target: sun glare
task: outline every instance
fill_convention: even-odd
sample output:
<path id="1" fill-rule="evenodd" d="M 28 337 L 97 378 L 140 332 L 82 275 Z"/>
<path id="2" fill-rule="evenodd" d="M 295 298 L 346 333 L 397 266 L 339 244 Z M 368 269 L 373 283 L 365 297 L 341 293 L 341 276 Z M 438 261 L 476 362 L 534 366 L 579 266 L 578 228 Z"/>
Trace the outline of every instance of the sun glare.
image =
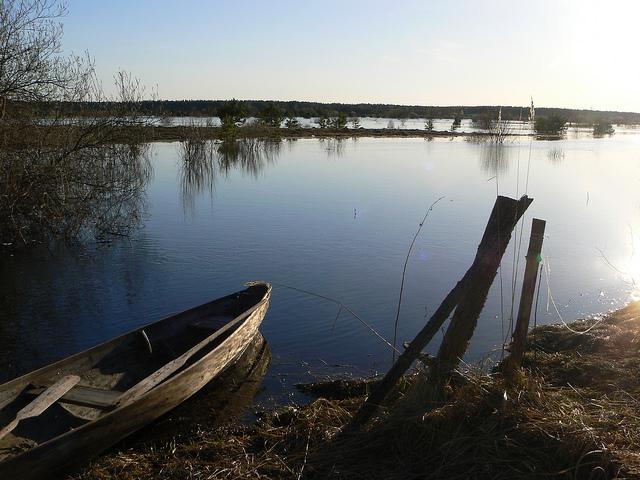
<path id="1" fill-rule="evenodd" d="M 603 103 L 609 104 L 619 90 L 628 88 L 637 92 L 637 79 L 640 74 L 640 63 L 636 61 L 637 53 L 637 20 L 640 15 L 640 2 L 615 2 L 609 9 L 597 8 L 575 8 L 573 12 L 568 12 L 568 20 L 570 34 L 568 38 L 568 51 L 562 53 L 562 57 L 568 60 L 571 66 L 567 74 L 571 76 L 575 89 L 573 94 L 590 98 L 593 103 L 590 107 L 597 108 Z M 619 110 L 625 110 L 624 106 L 620 106 Z"/>

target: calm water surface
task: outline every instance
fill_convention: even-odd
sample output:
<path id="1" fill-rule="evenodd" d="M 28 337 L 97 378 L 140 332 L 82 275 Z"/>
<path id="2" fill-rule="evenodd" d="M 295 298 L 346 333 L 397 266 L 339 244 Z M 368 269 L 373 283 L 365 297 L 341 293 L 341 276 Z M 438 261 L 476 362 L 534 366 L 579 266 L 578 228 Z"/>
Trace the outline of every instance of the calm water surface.
<path id="1" fill-rule="evenodd" d="M 557 322 L 611 310 L 634 298 L 634 285 L 640 278 L 640 135 L 626 134 L 600 139 L 572 137 L 562 141 L 511 142 L 499 149 L 461 139 L 351 139 L 340 142 L 309 139 L 281 142 L 263 155 L 226 170 L 216 168 L 187 172 L 178 143 L 153 145 L 154 178 L 148 188 L 148 211 L 142 229 L 132 239 L 71 249 L 38 250 L 1 258 L 0 381 L 94 345 L 135 327 L 242 288 L 244 281 L 262 279 L 311 291 L 343 301 L 384 336 L 391 339 L 402 266 L 411 239 L 429 204 L 444 196 L 431 213 L 414 248 L 408 269 L 398 339 L 410 340 L 470 265 L 496 195 L 530 195 L 535 199 L 502 262 L 502 288 L 498 277 L 492 289 L 467 356 L 473 362 L 498 349 L 509 327 L 514 259 L 521 279 L 532 216 L 548 220 L 543 256 L 544 272 L 536 322 Z M 276 285 L 262 331 L 274 356 L 266 381 L 266 395 L 283 400 L 294 382 L 329 373 L 369 374 L 389 367 L 390 349 L 354 319 L 343 313 L 336 322 L 337 305 Z"/>

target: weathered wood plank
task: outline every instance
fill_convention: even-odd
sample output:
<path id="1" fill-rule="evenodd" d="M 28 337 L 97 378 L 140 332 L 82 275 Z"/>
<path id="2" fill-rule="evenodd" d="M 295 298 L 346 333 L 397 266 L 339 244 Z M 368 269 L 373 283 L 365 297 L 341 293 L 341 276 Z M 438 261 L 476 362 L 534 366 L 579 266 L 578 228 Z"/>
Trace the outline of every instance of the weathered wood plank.
<path id="1" fill-rule="evenodd" d="M 43 391 L 37 398 L 21 409 L 13 420 L 0 431 L 0 439 L 8 434 L 18 425 L 20 421 L 30 418 L 38 416 L 48 408 L 67 392 L 80 381 L 80 377 L 75 375 L 70 375 L 64 377 L 54 384 Z"/>
<path id="2" fill-rule="evenodd" d="M 60 402 L 103 409 L 108 409 L 113 407 L 121 396 L 123 392 L 118 391 L 101 389 L 80 385 L 76 385 L 59 399 Z M 30 395 L 38 395 L 46 389 L 42 387 L 40 388 L 31 388 L 25 392 Z"/>

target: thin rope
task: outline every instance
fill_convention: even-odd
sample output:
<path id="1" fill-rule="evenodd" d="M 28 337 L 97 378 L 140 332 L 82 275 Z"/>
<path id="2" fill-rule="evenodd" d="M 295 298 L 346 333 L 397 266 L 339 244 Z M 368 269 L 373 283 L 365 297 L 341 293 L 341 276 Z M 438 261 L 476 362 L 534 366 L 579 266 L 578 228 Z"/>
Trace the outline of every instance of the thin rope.
<path id="1" fill-rule="evenodd" d="M 517 258 L 519 257 L 520 249 L 515 247 L 514 244 L 513 251 L 512 271 L 511 286 L 511 302 L 509 318 L 509 334 L 513 334 L 514 307 L 515 305 L 515 298 L 517 278 L 518 268 L 519 262 L 517 262 Z M 520 241 L 522 238 L 522 222 L 524 218 L 524 213 L 522 219 L 518 222 L 516 224 L 514 229 L 516 234 L 514 236 L 517 240 L 518 236 L 518 224 L 520 224 Z"/>
<path id="2" fill-rule="evenodd" d="M 336 320 L 334 320 L 334 325 L 341 310 L 345 310 L 364 325 L 367 328 L 383 342 L 398 353 L 401 353 L 376 330 L 353 311 L 346 305 L 340 301 L 333 298 L 295 287 L 284 284 L 273 282 L 269 282 L 273 285 L 289 289 L 327 300 L 340 306 Z"/>
<path id="3" fill-rule="evenodd" d="M 517 164 L 516 183 L 516 198 L 518 198 L 519 190 L 519 185 L 520 165 L 520 148 L 518 148 L 517 153 Z"/>
<path id="4" fill-rule="evenodd" d="M 516 289 L 519 267 L 520 262 L 518 260 L 520 257 L 522 243 L 523 233 L 523 224 L 525 215 L 523 212 L 523 215 L 519 222 L 520 226 L 519 230 L 520 234 L 517 249 L 515 245 L 513 249 L 514 253 L 513 259 L 512 280 L 512 291 L 510 317 L 509 328 L 513 334 L 513 323 L 514 317 L 515 299 Z M 515 237 L 518 238 L 518 225 L 516 225 L 515 230 Z"/>
<path id="5" fill-rule="evenodd" d="M 501 256 L 498 268 L 499 273 L 500 289 L 500 300 L 501 322 L 501 333 L 503 339 L 505 335 L 504 310 L 504 292 L 503 285 L 502 262 L 502 258 Z M 498 167 L 496 162 L 496 173 L 495 177 L 496 181 L 496 206 L 498 234 L 498 238 L 501 238 L 500 225 L 500 204 L 497 200 L 499 196 L 499 190 Z M 505 343 L 503 340 L 502 345 L 501 354 L 500 358 L 503 359 L 505 351 Z"/>
<path id="6" fill-rule="evenodd" d="M 525 194 L 529 193 L 528 192 L 529 177 L 530 173 L 531 158 L 532 148 L 532 143 L 533 139 L 534 138 L 530 137 L 528 160 L 526 177 L 525 186 Z"/>
<path id="7" fill-rule="evenodd" d="M 519 259 L 522 251 L 522 244 L 525 216 L 526 218 L 526 212 L 524 212 L 519 222 L 520 226 L 520 237 L 519 235 L 517 250 L 514 245 L 514 254 L 512 275 L 512 299 L 509 323 L 509 328 L 512 334 L 514 315 L 515 299 L 516 287 L 520 262 L 516 259 Z M 528 157 L 524 194 L 527 195 L 530 175 L 531 158 L 532 150 L 532 137 L 530 137 Z M 515 232 L 515 236 L 518 237 L 518 225 L 516 225 Z"/>
<path id="8" fill-rule="evenodd" d="M 503 339 L 505 334 L 504 311 L 504 291 L 503 284 L 502 261 L 502 257 L 501 257 L 498 265 L 500 288 L 500 304 L 501 326 L 501 335 Z M 498 238 L 501 238 L 500 225 L 500 208 L 498 200 L 499 194 L 499 179 L 498 162 L 496 157 L 495 168 L 496 192 L 496 204 L 497 222 Z M 505 351 L 505 344 L 502 342 L 500 359 L 503 359 Z M 497 129 L 500 129 L 499 124 Z"/>
<path id="9" fill-rule="evenodd" d="M 402 299 L 403 295 L 406 270 L 411 253 L 416 240 L 420 232 L 430 213 L 438 202 L 439 202 L 446 197 L 442 196 L 432 203 L 423 218 L 414 236 L 407 253 L 404 264 L 402 274 L 400 290 L 396 316 L 394 326 L 393 345 L 392 360 L 395 364 L 395 355 L 398 350 L 396 349 L 397 341 L 397 335 Z"/>
<path id="10" fill-rule="evenodd" d="M 513 257 L 512 280 L 512 303 L 513 299 L 515 290 L 515 286 L 517 278 L 516 263 L 517 263 L 516 250 L 514 247 L 513 252 Z M 520 151 L 518 148 L 517 162 L 516 185 L 516 199 L 520 198 L 519 197 L 519 186 L 520 164 Z M 515 231 L 515 235 L 517 239 L 518 232 L 518 225 L 516 224 Z M 510 314 L 513 315 L 513 310 Z M 519 229 L 522 231 L 522 228 Z"/>

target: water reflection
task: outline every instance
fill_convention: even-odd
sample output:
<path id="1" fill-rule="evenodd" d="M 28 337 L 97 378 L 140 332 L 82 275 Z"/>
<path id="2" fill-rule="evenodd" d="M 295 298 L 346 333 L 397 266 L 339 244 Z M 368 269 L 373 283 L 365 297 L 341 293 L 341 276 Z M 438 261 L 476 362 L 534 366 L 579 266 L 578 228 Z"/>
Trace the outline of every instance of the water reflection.
<path id="1" fill-rule="evenodd" d="M 271 360 L 271 354 L 267 343 L 262 334 L 257 333 L 241 357 L 227 370 L 170 413 L 126 441 L 128 445 L 140 445 L 144 448 L 148 448 L 147 442 L 151 441 L 161 444 L 172 439 L 177 435 L 188 435 L 202 428 L 214 428 L 228 422 L 240 419 L 247 414 L 247 410 L 258 394 Z"/>
<path id="2" fill-rule="evenodd" d="M 335 138 L 327 138 L 319 139 L 319 143 L 321 147 L 326 153 L 329 158 L 339 158 L 344 156 L 347 139 L 342 137 L 337 137 Z"/>
<path id="3" fill-rule="evenodd" d="M 502 143 L 487 142 L 480 145 L 480 166 L 483 172 L 490 175 L 501 175 L 506 173 L 509 169 L 511 150 Z"/>
<path id="4" fill-rule="evenodd" d="M 218 166 L 221 172 L 228 174 L 232 169 L 239 168 L 242 172 L 247 173 L 256 178 L 267 165 L 274 163 L 280 153 L 282 145 L 282 140 L 277 138 L 261 139 L 253 138 L 225 140 L 217 144 L 216 153 Z"/>
<path id="5" fill-rule="evenodd" d="M 199 139 L 189 139 L 180 143 L 178 150 L 181 160 L 179 172 L 182 195 L 183 210 L 193 212 L 196 196 L 203 192 L 212 192 L 215 190 L 216 176 L 214 157 L 214 146 L 213 142 Z"/>
<path id="6" fill-rule="evenodd" d="M 146 187 L 153 173 L 149 156 L 151 149 L 149 144 L 122 144 L 87 146 L 68 152 L 57 148 L 27 148 L 4 150 L 0 152 L 0 194 L 5 201 L 0 204 L 0 235 L 3 245 L 12 246 L 36 243 L 47 243 L 54 240 L 74 241 L 93 236 L 103 240 L 116 236 L 128 236 L 140 225 L 146 208 Z"/>
<path id="7" fill-rule="evenodd" d="M 294 147 L 297 143 L 298 142 L 298 138 L 292 137 L 288 137 L 284 139 L 285 144 L 288 148 L 288 151 L 292 151 Z"/>
<path id="8" fill-rule="evenodd" d="M 70 200 L 67 204 L 71 210 L 66 221 L 82 223 L 77 229 L 80 234 L 93 234 L 100 238 L 105 239 L 114 236 L 127 236 L 140 227 L 146 208 L 146 188 L 153 175 L 153 169 L 150 159 L 151 148 L 149 144 L 127 144 L 98 147 L 82 154 L 77 160 L 74 173 L 78 183 L 69 185 L 77 190 L 66 198 Z"/>
<path id="9" fill-rule="evenodd" d="M 157 318 L 156 309 L 161 308 L 161 300 L 140 309 L 141 301 L 150 290 L 157 291 L 164 287 L 155 280 L 153 265 L 162 265 L 162 260 L 139 235 L 130 240 L 88 245 L 79 250 L 75 245 L 55 244 L 31 248 L 28 253 L 4 258 L 0 263 L 0 335 L 0 383 L 14 377 L 113 337 L 141 322 L 146 323 Z M 20 362 L 14 363 L 16 358 L 22 358 Z"/>
<path id="10" fill-rule="evenodd" d="M 395 315 L 398 257 L 405 249 L 427 197 L 444 194 L 451 200 L 439 205 L 413 261 L 412 294 L 406 296 L 400 338 L 412 338 L 424 322 L 425 312 L 434 309 L 467 268 L 496 195 L 495 184 L 486 180 L 509 161 L 508 172 L 500 177 L 500 193 L 516 196 L 528 170 L 529 139 L 502 147 L 503 154 L 485 145 L 436 138 L 433 142 L 361 137 L 355 149 L 347 138 L 344 156 L 337 162 L 328 161 L 323 147 L 316 140 L 300 139 L 291 153 L 283 139 L 278 163 L 257 181 L 235 170 L 228 190 L 218 167 L 217 152 L 210 153 L 211 168 L 195 168 L 190 182 L 215 172 L 220 205 L 209 205 L 206 197 L 197 199 L 202 214 L 185 223 L 180 196 L 181 162 L 177 144 L 158 143 L 153 187 L 148 189 L 150 219 L 140 239 L 101 246 L 99 254 L 80 262 L 71 255 L 24 256 L 0 260 L 0 375 L 15 374 L 82 349 L 154 319 L 201 303 L 215 292 L 234 291 L 239 283 L 254 278 L 266 278 L 339 297 L 382 332 L 390 332 L 388 319 Z M 605 145 L 590 138 L 533 144 L 530 181 L 526 190 L 535 200 L 533 214 L 548 220 L 549 236 L 545 238 L 545 266 L 537 317 L 539 323 L 573 318 L 614 308 L 624 303 L 629 287 L 598 255 L 598 246 L 619 270 L 640 271 L 640 267 L 629 267 L 628 222 L 639 232 L 637 136 L 616 136 Z M 387 368 L 390 354 L 355 323 L 337 321 L 334 335 L 328 335 L 336 313 L 333 307 L 283 290 L 275 295 L 262 328 L 277 356 L 266 392 L 278 396 L 284 386 L 306 378 L 310 359 L 329 373 L 352 371 L 335 365 L 352 365 L 360 373 Z M 498 282 L 487 303 L 468 357 L 473 362 L 503 338 L 501 312 L 508 316 L 509 294 L 501 302 Z M 548 150 L 561 146 L 566 155 L 560 169 L 546 160 Z M 505 292 L 509 291 L 513 270 L 512 261 L 503 262 Z M 509 252 L 523 261 L 513 240 Z M 526 248 L 528 227 L 525 222 L 522 248 Z M 187 149 L 196 159 L 199 147 Z M 551 304 L 551 292 L 559 309 Z"/>
<path id="11" fill-rule="evenodd" d="M 227 176 L 232 171 L 236 169 L 253 177 L 257 178 L 267 165 L 274 164 L 281 152 L 283 141 L 278 138 L 261 139 L 255 138 L 243 138 L 216 141 L 197 139 L 189 139 L 180 143 L 179 150 L 180 159 L 179 180 L 181 185 L 183 206 L 185 210 L 193 211 L 196 196 L 205 192 L 212 194 L 215 190 L 216 180 L 219 175 Z"/>
<path id="12" fill-rule="evenodd" d="M 559 148 L 551 148 L 547 153 L 547 158 L 552 165 L 559 165 L 564 160 L 565 154 L 563 149 Z"/>

